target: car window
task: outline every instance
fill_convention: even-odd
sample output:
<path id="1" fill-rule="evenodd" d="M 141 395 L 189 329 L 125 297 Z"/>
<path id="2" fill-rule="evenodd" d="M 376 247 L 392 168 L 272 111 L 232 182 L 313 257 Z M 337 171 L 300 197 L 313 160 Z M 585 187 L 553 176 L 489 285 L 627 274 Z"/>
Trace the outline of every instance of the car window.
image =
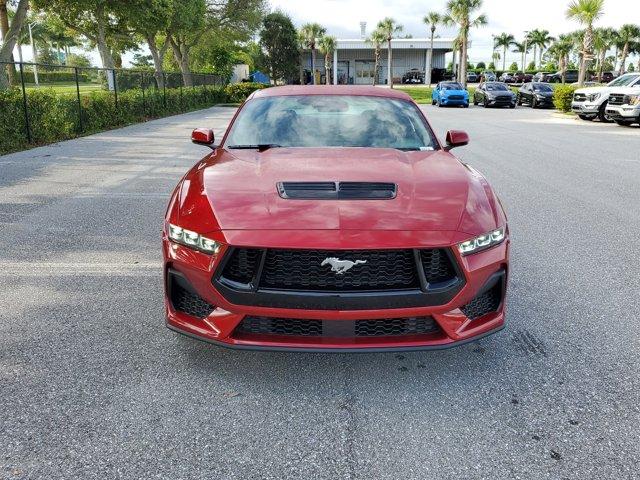
<path id="1" fill-rule="evenodd" d="M 442 84 L 442 90 L 462 90 L 463 88 L 461 84 L 456 82 L 452 83 L 450 83 Z"/>
<path id="2" fill-rule="evenodd" d="M 533 89 L 536 91 L 543 92 L 549 92 L 553 90 L 550 86 L 542 84 L 536 84 L 538 85 L 534 85 Z"/>
<path id="3" fill-rule="evenodd" d="M 607 84 L 607 86 L 626 86 L 631 85 L 639 79 L 640 79 L 640 75 L 623 75 Z"/>
<path id="4" fill-rule="evenodd" d="M 505 86 L 506 85 L 501 84 L 487 84 L 486 86 L 486 90 L 489 91 L 505 91 L 509 89 Z"/>
<path id="5" fill-rule="evenodd" d="M 433 150 L 437 145 L 433 134 L 415 105 L 411 102 L 399 99 L 369 96 L 323 95 L 303 96 L 277 96 L 252 99 L 240 110 L 225 143 L 225 147 L 267 144 L 285 147 L 365 147 L 394 148 L 412 150 Z"/>

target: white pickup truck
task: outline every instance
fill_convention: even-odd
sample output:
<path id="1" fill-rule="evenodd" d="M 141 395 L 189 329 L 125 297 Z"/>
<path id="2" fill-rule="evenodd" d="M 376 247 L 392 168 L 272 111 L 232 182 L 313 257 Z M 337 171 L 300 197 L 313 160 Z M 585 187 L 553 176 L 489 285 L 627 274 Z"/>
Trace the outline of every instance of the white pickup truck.
<path id="1" fill-rule="evenodd" d="M 628 126 L 634 123 L 640 124 L 640 82 L 633 86 L 617 89 L 610 94 L 608 105 L 606 109 L 606 114 L 610 119 L 623 126 Z"/>
<path id="2" fill-rule="evenodd" d="M 572 111 L 577 114 L 582 120 L 591 120 L 598 118 L 604 122 L 609 121 L 609 115 L 607 111 L 611 93 L 620 91 L 621 89 L 634 88 L 640 91 L 640 73 L 629 73 L 616 78 L 605 86 L 582 88 L 575 91 L 572 102 Z"/>

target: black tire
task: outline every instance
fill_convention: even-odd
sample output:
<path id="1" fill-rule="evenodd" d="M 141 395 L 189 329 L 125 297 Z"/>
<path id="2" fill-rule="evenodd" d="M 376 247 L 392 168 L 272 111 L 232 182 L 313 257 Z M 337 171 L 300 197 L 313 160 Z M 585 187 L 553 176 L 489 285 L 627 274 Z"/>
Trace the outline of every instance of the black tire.
<path id="1" fill-rule="evenodd" d="M 465 104 L 463 104 L 463 108 L 468 108 L 469 106 L 469 104 L 467 103 Z"/>
<path id="2" fill-rule="evenodd" d="M 627 127 L 631 125 L 634 122 L 623 120 L 615 120 L 615 121 L 618 125 Z"/>
<path id="3" fill-rule="evenodd" d="M 437 105 L 439 108 L 442 108 L 443 106 L 440 100 L 438 100 Z"/>
<path id="4" fill-rule="evenodd" d="M 522 98 L 520 94 L 517 94 L 516 100 L 516 104 L 519 106 L 523 105 L 522 104 Z"/>
<path id="5" fill-rule="evenodd" d="M 490 107 L 489 106 L 487 98 L 485 98 L 483 103 L 483 107 L 486 108 Z"/>
<path id="6" fill-rule="evenodd" d="M 578 115 L 578 117 L 582 120 L 587 121 L 591 121 L 595 118 L 594 117 L 587 115 Z"/>
<path id="7" fill-rule="evenodd" d="M 433 98 L 432 100 L 432 106 L 435 106 L 436 104 L 436 102 Z"/>
<path id="8" fill-rule="evenodd" d="M 476 96 L 474 94 L 473 101 L 473 105 L 476 106 L 478 105 L 478 101 Z"/>
<path id="9" fill-rule="evenodd" d="M 599 111 L 597 116 L 601 123 L 611 123 L 611 119 L 607 116 L 605 112 L 608 101 L 606 101 L 600 106 Z"/>
<path id="10" fill-rule="evenodd" d="M 535 97 L 532 97 L 531 104 L 531 108 L 536 109 L 538 107 L 537 100 Z"/>
<path id="11" fill-rule="evenodd" d="M 511 109 L 515 109 L 516 107 L 516 105 L 514 104 L 510 104 L 509 107 Z"/>

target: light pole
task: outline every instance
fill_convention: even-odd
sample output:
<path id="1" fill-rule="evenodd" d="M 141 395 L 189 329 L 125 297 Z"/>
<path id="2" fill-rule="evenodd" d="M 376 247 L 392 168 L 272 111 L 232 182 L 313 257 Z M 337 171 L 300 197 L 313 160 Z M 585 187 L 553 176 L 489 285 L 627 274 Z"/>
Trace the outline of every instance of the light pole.
<path id="1" fill-rule="evenodd" d="M 522 67 L 523 77 L 523 84 L 526 71 L 526 59 L 528 47 L 528 39 L 529 31 L 525 31 L 524 47 L 523 56 L 523 63 Z"/>
<path id="2" fill-rule="evenodd" d="M 36 86 L 39 86 L 39 82 L 37 68 L 37 52 L 33 38 L 32 30 L 32 26 L 36 25 L 37 22 L 28 23 L 28 27 L 33 59 L 34 79 Z"/>

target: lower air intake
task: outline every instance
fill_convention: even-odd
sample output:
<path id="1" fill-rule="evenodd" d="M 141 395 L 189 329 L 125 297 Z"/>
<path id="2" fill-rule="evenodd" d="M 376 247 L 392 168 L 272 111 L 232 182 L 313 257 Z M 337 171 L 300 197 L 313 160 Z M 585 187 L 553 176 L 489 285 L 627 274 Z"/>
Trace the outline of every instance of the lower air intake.
<path id="1" fill-rule="evenodd" d="M 462 312 L 470 319 L 474 319 L 479 318 L 489 313 L 497 311 L 501 303 L 502 291 L 502 282 L 498 282 L 497 284 L 485 292 L 477 296 L 468 304 L 461 308 Z"/>
<path id="2" fill-rule="evenodd" d="M 172 306 L 176 310 L 198 318 L 204 318 L 211 314 L 215 307 L 211 305 L 194 292 L 186 279 L 176 272 L 169 271 L 170 291 L 170 298 Z"/>

